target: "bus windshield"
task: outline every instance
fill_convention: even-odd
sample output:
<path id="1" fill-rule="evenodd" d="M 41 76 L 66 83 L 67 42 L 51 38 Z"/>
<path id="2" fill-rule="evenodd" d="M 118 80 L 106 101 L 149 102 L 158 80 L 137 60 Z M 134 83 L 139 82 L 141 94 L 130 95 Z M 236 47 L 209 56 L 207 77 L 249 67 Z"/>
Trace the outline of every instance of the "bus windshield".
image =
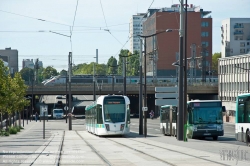
<path id="1" fill-rule="evenodd" d="M 104 103 L 104 121 L 107 122 L 117 123 L 118 122 L 125 122 L 125 104 L 124 100 L 122 101 L 117 101 L 113 102 L 109 101 Z"/>
<path id="2" fill-rule="evenodd" d="M 201 108 L 194 108 L 192 111 L 193 119 L 193 123 L 196 124 L 212 123 L 216 123 L 220 124 L 223 123 L 222 116 L 222 108 L 220 107 L 215 107 L 205 108 L 199 107 Z"/>
<path id="3" fill-rule="evenodd" d="M 54 110 L 54 113 L 63 113 L 63 110 Z"/>

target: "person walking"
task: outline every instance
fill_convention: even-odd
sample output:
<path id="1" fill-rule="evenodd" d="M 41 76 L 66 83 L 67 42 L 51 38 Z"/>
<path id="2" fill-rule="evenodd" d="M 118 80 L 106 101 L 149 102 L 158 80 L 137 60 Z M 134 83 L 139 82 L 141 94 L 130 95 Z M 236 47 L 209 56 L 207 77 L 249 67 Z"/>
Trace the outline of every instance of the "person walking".
<path id="1" fill-rule="evenodd" d="M 153 119 L 154 117 L 154 111 L 152 109 L 150 113 L 150 118 Z"/>
<path id="2" fill-rule="evenodd" d="M 38 118 L 38 113 L 36 111 L 35 115 L 36 123 Z"/>

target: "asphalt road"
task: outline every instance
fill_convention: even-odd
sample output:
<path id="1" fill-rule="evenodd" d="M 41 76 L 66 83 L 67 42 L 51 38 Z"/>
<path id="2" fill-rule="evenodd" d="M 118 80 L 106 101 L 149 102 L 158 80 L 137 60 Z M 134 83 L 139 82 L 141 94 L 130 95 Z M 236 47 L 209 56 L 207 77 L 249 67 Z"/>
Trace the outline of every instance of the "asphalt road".
<path id="1" fill-rule="evenodd" d="M 226 143 L 238 145 L 245 145 L 245 143 L 237 141 L 236 142 L 235 135 L 235 125 L 232 123 L 224 123 L 224 136 L 218 137 L 218 138 L 217 142 L 222 143 Z M 157 134 L 162 135 L 160 129 L 160 120 L 158 119 L 147 119 L 147 134 Z M 137 118 L 131 118 L 131 131 L 137 133 L 139 133 L 139 119 Z M 211 140 L 213 139 L 208 137 L 203 140 L 200 141 L 213 141 Z M 166 137 L 168 137 L 167 135 Z"/>

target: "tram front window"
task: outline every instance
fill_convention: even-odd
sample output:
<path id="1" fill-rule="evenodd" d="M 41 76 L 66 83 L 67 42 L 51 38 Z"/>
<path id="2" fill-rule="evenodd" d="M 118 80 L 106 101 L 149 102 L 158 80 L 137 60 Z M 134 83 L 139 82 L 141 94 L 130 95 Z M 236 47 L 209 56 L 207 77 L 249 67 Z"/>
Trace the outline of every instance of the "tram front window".
<path id="1" fill-rule="evenodd" d="M 125 122 L 125 104 L 105 104 L 104 107 L 104 121 L 107 122 L 117 123 L 118 122 Z"/>

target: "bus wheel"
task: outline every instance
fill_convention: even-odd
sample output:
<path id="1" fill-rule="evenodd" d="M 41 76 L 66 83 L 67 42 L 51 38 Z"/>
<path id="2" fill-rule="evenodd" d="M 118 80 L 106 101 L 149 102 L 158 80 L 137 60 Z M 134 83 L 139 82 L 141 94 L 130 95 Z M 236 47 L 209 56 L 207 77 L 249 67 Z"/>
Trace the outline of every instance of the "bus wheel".
<path id="1" fill-rule="evenodd" d="M 249 146 L 250 146 L 250 131 L 247 131 L 246 134 L 246 145 Z"/>
<path id="2" fill-rule="evenodd" d="M 213 136 L 213 140 L 218 140 L 218 136 Z"/>

